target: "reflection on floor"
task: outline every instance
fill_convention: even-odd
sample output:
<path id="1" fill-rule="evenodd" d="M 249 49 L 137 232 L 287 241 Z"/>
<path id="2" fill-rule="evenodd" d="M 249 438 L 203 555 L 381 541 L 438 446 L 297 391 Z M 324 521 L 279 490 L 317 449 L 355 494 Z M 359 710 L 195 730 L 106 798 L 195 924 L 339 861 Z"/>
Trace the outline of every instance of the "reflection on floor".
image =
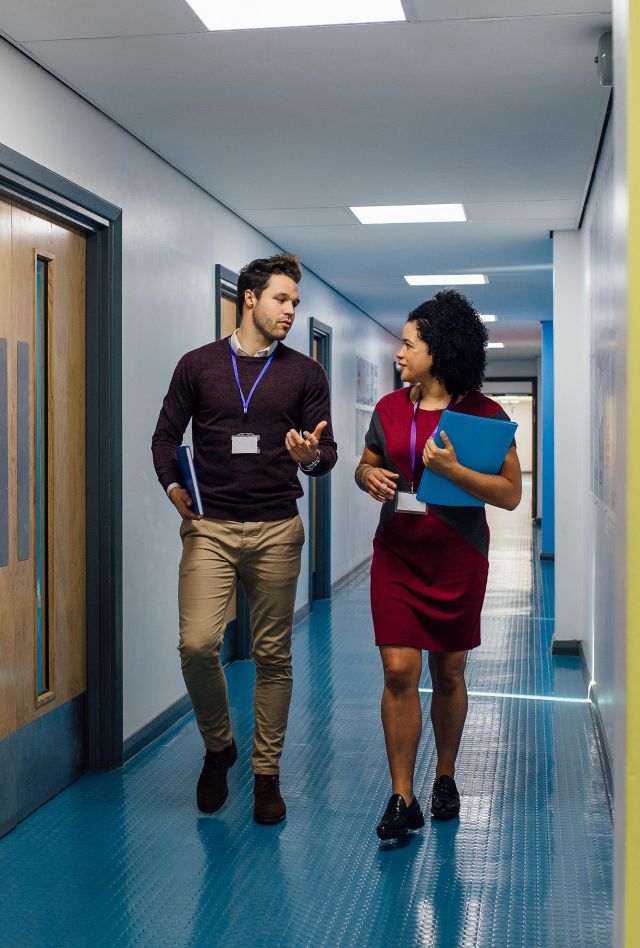
<path id="1" fill-rule="evenodd" d="M 202 818 L 195 809 L 194 790 L 201 763 L 201 743 L 190 717 L 118 772 L 86 776 L 0 841 L 0 945 L 21 948 L 36 946 L 314 946 L 418 946 L 500 948 L 561 946 L 602 948 L 611 944 L 612 827 L 587 703 L 531 700 L 523 696 L 586 698 L 586 687 L 576 660 L 551 658 L 549 649 L 553 610 L 552 566 L 541 566 L 534 552 L 527 500 L 515 514 L 492 511 L 492 566 L 483 624 L 483 646 L 472 655 L 468 669 L 469 688 L 484 695 L 472 698 L 457 774 L 464 802 L 460 822 L 428 825 L 403 845 L 379 845 L 373 829 L 390 793 L 378 710 L 382 676 L 371 636 L 366 576 L 324 604 L 295 629 L 294 696 L 282 777 L 289 814 L 278 827 L 259 827 L 251 820 L 252 786 L 250 767 L 253 667 L 248 661 L 230 666 L 228 674 L 240 760 L 230 775 L 231 798 L 217 815 Z M 426 723 L 418 757 L 416 793 L 427 807 L 434 768 L 434 744 Z"/>

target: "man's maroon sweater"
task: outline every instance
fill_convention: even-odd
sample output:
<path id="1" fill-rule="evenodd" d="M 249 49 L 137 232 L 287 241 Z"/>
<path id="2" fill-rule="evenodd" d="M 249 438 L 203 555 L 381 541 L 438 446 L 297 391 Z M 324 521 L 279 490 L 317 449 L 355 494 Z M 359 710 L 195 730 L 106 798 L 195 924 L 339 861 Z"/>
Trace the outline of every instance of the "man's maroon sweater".
<path id="1" fill-rule="evenodd" d="M 182 483 L 176 459 L 176 447 L 181 444 L 185 429 L 192 418 L 195 466 L 200 488 L 205 517 L 237 521 L 272 521 L 294 517 L 297 512 L 297 499 L 303 492 L 298 476 L 298 466 L 286 450 L 285 437 L 289 429 L 312 432 L 321 420 L 329 423 L 322 433 L 319 446 L 321 460 L 311 476 L 327 474 L 337 462 L 337 452 L 330 419 L 330 395 L 327 377 L 319 363 L 281 343 L 276 348 L 273 360 L 251 398 L 246 419 L 234 374 L 229 338 L 206 345 L 183 356 L 175 369 L 152 440 L 153 461 L 159 481 L 165 490 L 173 482 Z M 237 355 L 239 379 L 246 399 L 267 358 Z M 259 435 L 259 454 L 231 454 L 231 437 L 243 432 Z"/>

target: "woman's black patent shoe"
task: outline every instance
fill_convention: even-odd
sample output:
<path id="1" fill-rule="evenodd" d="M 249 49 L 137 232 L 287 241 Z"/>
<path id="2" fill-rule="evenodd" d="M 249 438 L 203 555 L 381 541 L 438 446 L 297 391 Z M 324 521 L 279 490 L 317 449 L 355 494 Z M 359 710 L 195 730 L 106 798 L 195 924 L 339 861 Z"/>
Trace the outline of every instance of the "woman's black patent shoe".
<path id="1" fill-rule="evenodd" d="M 424 826 L 424 818 L 417 800 L 415 796 L 408 808 L 401 794 L 393 794 L 390 799 L 383 816 L 376 830 L 379 838 L 385 840 L 405 837 L 409 829 L 418 829 Z"/>
<path id="2" fill-rule="evenodd" d="M 444 774 L 434 782 L 432 793 L 431 812 L 434 818 L 440 820 L 447 820 L 452 819 L 458 816 L 460 811 L 460 797 L 454 779 Z"/>

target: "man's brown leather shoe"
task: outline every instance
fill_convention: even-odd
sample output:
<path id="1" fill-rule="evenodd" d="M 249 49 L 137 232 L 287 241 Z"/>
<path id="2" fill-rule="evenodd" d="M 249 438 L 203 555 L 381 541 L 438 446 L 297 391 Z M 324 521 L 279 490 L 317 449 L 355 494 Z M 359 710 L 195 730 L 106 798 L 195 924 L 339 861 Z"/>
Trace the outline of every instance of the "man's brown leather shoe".
<path id="1" fill-rule="evenodd" d="M 279 775 L 275 774 L 271 775 L 255 774 L 254 795 L 254 820 L 261 824 L 274 824 L 284 820 L 286 813 L 286 806 L 280 792 L 279 781 Z"/>
<path id="2" fill-rule="evenodd" d="M 197 786 L 197 805 L 200 811 L 207 813 L 216 812 L 226 800 L 228 795 L 227 776 L 227 771 L 237 761 L 237 749 L 234 739 L 230 745 L 219 752 L 206 751 L 203 768 L 200 775 Z"/>

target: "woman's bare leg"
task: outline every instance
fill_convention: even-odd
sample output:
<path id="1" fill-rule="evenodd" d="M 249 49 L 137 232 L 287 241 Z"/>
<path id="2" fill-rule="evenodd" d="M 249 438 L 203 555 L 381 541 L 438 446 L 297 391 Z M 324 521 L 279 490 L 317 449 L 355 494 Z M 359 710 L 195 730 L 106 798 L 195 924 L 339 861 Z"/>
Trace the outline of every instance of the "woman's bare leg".
<path id="1" fill-rule="evenodd" d="M 401 794 L 408 806 L 413 798 L 413 780 L 416 755 L 422 727 L 422 718 L 418 687 L 422 666 L 422 654 L 420 650 L 408 647 L 382 646 L 380 650 L 384 671 L 384 688 L 381 705 L 382 720 L 389 766 L 392 780 L 392 794 Z"/>
<path id="2" fill-rule="evenodd" d="M 434 733 L 437 755 L 436 779 L 444 775 L 454 778 L 456 760 L 466 718 L 468 702 L 466 685 L 464 674 L 467 653 L 463 651 L 456 652 L 430 652 L 428 661 L 431 674 L 433 689 L 430 714 Z"/>

